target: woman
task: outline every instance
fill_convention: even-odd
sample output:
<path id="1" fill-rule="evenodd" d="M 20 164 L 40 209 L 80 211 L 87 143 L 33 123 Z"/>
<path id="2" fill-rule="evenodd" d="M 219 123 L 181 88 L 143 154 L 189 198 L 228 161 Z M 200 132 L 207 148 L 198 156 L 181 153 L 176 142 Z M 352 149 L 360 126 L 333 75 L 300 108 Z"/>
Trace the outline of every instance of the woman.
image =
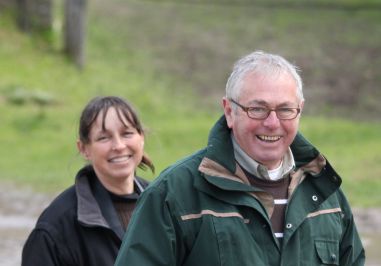
<path id="1" fill-rule="evenodd" d="M 144 169 L 150 168 L 154 173 L 154 167 L 151 161 L 144 153 L 144 131 L 136 113 L 128 103 L 119 97 L 99 97 L 90 101 L 83 111 L 80 119 L 79 130 L 78 150 L 89 163 L 78 172 L 75 180 L 75 184 L 57 197 L 45 210 L 39 218 L 23 249 L 22 258 L 22 265 L 103 265 L 113 265 L 115 260 L 130 218 L 138 197 L 149 183 L 135 175 L 137 167 Z"/>

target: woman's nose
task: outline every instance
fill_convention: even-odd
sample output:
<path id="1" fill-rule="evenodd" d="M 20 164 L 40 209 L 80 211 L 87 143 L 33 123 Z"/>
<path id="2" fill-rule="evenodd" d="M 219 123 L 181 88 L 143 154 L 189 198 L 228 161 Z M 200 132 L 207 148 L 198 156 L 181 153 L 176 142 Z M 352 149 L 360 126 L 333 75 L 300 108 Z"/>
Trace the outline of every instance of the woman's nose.
<path id="1" fill-rule="evenodd" d="M 112 149 L 115 150 L 121 149 L 125 147 L 125 143 L 123 141 L 120 137 L 115 137 L 113 141 L 113 144 Z"/>

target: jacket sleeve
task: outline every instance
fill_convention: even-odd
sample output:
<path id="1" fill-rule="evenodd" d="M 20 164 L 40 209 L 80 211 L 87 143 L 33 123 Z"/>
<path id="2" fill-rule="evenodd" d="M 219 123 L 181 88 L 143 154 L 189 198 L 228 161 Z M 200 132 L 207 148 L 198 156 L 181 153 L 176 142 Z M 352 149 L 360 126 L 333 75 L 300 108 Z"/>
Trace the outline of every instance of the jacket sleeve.
<path id="1" fill-rule="evenodd" d="M 169 205 L 164 194 L 158 187 L 147 189 L 140 197 L 124 238 L 116 261 L 115 266 L 159 266 L 164 265 L 169 266 L 178 264 L 179 252 L 180 248 L 176 236 L 176 220 L 171 214 Z"/>
<path id="2" fill-rule="evenodd" d="M 49 232 L 43 229 L 35 228 L 30 235 L 27 240 L 23 248 L 22 255 L 22 261 L 21 266 L 27 266 L 44 265 L 49 266 L 70 265 L 67 263 L 65 263 L 62 257 L 60 249 L 57 245 L 55 240 L 54 240 Z"/>
<path id="3" fill-rule="evenodd" d="M 351 266 L 361 266 L 365 265 L 365 252 L 358 232 L 355 224 L 353 215 L 348 203 L 343 194 L 341 194 L 344 203 L 342 207 L 343 209 L 343 216 L 344 229 L 343 236 L 340 243 L 340 265 Z"/>

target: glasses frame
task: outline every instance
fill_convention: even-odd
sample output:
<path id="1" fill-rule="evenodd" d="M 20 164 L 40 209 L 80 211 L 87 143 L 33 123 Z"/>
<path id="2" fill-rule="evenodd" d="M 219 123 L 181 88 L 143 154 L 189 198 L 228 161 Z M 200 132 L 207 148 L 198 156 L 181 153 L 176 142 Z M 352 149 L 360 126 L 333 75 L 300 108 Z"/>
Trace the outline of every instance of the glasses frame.
<path id="1" fill-rule="evenodd" d="M 263 107 L 267 109 L 267 114 L 265 117 L 261 118 L 252 117 L 249 115 L 249 111 L 256 107 L 250 107 L 244 106 L 234 100 L 230 98 L 228 100 L 230 101 L 239 107 L 245 112 L 250 119 L 259 120 L 264 120 L 268 118 L 272 110 L 273 111 L 274 111 L 276 115 L 279 120 L 292 120 L 296 118 L 300 113 L 301 112 L 301 108 L 299 107 L 291 108 L 287 107 L 287 109 L 292 109 L 297 111 L 296 115 L 292 118 L 280 118 L 278 115 L 277 110 L 281 109 L 283 108 L 271 108 Z"/>

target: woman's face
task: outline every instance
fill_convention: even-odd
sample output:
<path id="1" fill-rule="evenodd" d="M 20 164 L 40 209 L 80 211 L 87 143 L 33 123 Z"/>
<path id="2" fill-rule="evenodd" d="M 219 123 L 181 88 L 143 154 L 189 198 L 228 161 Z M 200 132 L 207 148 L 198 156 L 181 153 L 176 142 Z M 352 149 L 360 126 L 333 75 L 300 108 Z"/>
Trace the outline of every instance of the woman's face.
<path id="1" fill-rule="evenodd" d="M 78 147 L 85 158 L 90 161 L 98 177 L 103 185 L 110 190 L 112 188 L 116 189 L 128 181 L 133 183 L 135 171 L 142 159 L 144 147 L 144 135 L 142 135 L 121 115 L 123 122 L 119 119 L 116 108 L 112 107 L 107 110 L 104 123 L 105 129 L 102 128 L 103 111 L 99 113 L 91 128 L 89 136 L 89 143 L 85 144 L 79 143 Z"/>

